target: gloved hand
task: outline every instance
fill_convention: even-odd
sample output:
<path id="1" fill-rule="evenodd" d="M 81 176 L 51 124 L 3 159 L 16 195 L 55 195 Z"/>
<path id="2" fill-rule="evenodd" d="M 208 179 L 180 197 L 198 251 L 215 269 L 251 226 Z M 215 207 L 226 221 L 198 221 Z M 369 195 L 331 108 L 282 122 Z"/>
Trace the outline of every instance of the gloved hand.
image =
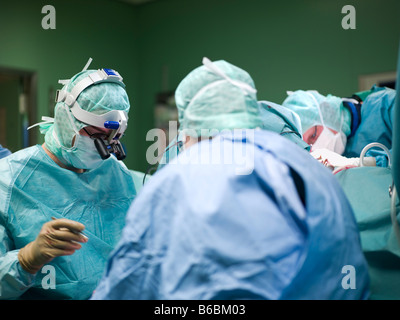
<path id="1" fill-rule="evenodd" d="M 340 167 L 356 167 L 360 166 L 360 158 L 355 157 L 353 158 L 348 158 L 340 155 L 330 150 L 326 149 L 318 149 L 310 153 L 314 158 L 329 168 L 334 169 Z M 374 166 L 376 165 L 374 157 L 365 157 L 363 162 L 364 166 Z"/>
<path id="2" fill-rule="evenodd" d="M 84 225 L 78 222 L 66 219 L 57 219 L 43 224 L 42 228 L 36 239 L 19 250 L 18 259 L 22 268 L 32 274 L 37 273 L 43 266 L 57 256 L 72 255 L 77 250 L 81 248 L 81 245 L 77 242 L 87 242 L 88 238 L 78 233 L 84 230 Z"/>

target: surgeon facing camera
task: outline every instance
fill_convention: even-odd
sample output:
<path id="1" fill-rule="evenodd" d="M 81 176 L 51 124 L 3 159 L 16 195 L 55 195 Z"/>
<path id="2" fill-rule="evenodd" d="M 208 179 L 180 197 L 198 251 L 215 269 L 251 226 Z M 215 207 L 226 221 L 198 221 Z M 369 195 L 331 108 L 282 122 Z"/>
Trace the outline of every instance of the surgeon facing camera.
<path id="1" fill-rule="evenodd" d="M 396 91 L 389 88 L 373 86 L 370 90 L 356 93 L 350 98 L 340 98 L 329 94 L 325 96 L 314 90 L 298 90 L 294 92 L 288 92 L 288 96 L 283 103 L 283 106 L 298 114 L 301 120 L 304 141 L 311 146 L 311 155 L 328 167 L 337 172 L 344 168 L 363 166 L 374 166 L 385 167 L 389 166 L 392 143 L 392 127 L 394 112 L 394 103 Z M 372 143 L 378 144 L 383 151 L 372 149 L 366 153 L 364 158 L 363 148 Z"/>
<path id="2" fill-rule="evenodd" d="M 88 299 L 92 293 L 101 276 L 107 257 L 119 239 L 127 210 L 136 193 L 132 176 L 122 161 L 126 155 L 119 141 L 126 130 L 130 105 L 123 80 L 119 73 L 111 69 L 87 70 L 91 59 L 84 69 L 69 80 L 59 81 L 65 86 L 57 93 L 54 118 L 42 117 L 45 121 L 39 124 L 41 133 L 45 134 L 44 143 L 21 150 L 0 161 L 0 299 Z M 55 283 L 50 289 L 43 285 L 48 264 L 52 266 Z"/>

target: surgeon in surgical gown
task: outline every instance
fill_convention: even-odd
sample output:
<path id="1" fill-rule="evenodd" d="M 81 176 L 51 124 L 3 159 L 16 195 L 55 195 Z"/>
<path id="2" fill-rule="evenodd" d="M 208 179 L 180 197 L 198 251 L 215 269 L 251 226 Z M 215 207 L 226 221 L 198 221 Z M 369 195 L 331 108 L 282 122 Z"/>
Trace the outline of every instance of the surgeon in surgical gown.
<path id="1" fill-rule="evenodd" d="M 146 184 L 130 208 L 121 240 L 111 254 L 102 279 L 95 291 L 92 299 L 280 299 L 366 299 L 369 293 L 369 280 L 366 263 L 361 250 L 359 235 L 351 207 L 335 179 L 328 170 L 313 159 L 307 151 L 277 133 L 261 129 L 262 123 L 253 81 L 247 72 L 223 60 L 213 62 L 203 59 L 204 65 L 193 70 L 179 85 L 175 94 L 178 109 L 183 151 L 154 175 Z M 207 129 L 215 134 L 206 135 Z"/>
<path id="2" fill-rule="evenodd" d="M 341 167 L 355 167 L 360 166 L 360 155 L 364 147 L 371 143 L 380 143 L 391 152 L 392 146 L 392 132 L 394 113 L 394 103 L 396 95 L 396 91 L 392 89 L 374 85 L 371 89 L 353 94 L 351 98 L 341 98 L 329 94 L 325 96 L 314 90 L 299 90 L 289 93 L 288 97 L 282 102 L 283 107 L 298 114 L 300 118 L 303 132 L 303 139 L 312 146 L 313 156 L 317 159 L 321 157 L 325 159 L 334 166 Z M 373 148 L 367 151 L 363 164 L 369 166 L 388 167 L 388 157 L 385 151 Z M 334 146 L 335 136 L 320 143 L 320 138 L 323 126 L 338 134 L 341 146 Z"/>
<path id="3" fill-rule="evenodd" d="M 14 153 L 0 160 L 0 299 L 88 299 L 99 281 L 109 254 L 119 240 L 127 211 L 136 193 L 131 174 L 124 164 L 113 155 L 103 161 L 93 143 L 92 136 L 102 140 L 110 131 L 104 128 L 89 125 L 76 119 L 66 101 L 60 99 L 55 108 L 55 117 L 40 124 L 41 132 L 45 134 L 45 143 L 27 148 Z M 83 113 L 87 112 L 96 116 L 116 114 L 126 117 L 130 107 L 128 97 L 122 82 L 115 82 L 115 77 L 92 83 L 90 79 L 100 78 L 99 70 L 85 70 L 76 75 L 64 85 L 63 90 L 70 99 L 76 87 L 84 88 L 83 83 L 89 84 L 79 95 L 76 100 Z M 74 234 L 82 230 L 84 235 Z M 102 70 L 101 75 L 106 76 Z"/>

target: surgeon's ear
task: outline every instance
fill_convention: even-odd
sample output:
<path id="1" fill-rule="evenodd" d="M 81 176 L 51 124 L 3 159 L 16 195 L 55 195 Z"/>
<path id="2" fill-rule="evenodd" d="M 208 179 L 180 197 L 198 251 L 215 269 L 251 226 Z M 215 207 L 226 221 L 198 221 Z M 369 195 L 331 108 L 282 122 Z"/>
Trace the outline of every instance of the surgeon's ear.
<path id="1" fill-rule="evenodd" d="M 76 136 L 75 134 L 72 139 L 71 147 L 74 147 Z"/>

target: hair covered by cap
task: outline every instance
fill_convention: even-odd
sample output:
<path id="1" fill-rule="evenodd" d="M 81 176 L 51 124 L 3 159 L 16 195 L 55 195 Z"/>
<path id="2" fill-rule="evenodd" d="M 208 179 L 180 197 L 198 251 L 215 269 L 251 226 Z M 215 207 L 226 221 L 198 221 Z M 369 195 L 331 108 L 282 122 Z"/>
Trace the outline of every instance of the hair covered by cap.
<path id="1" fill-rule="evenodd" d="M 201 129 L 205 129 L 210 130 L 215 129 L 219 130 L 228 129 L 253 128 L 261 126 L 262 122 L 255 92 L 246 92 L 238 86 L 232 83 L 234 81 L 243 83 L 252 88 L 255 87 L 252 79 L 247 72 L 223 60 L 220 60 L 212 63 L 218 68 L 228 77 L 230 81 L 214 72 L 205 66 L 198 67 L 189 73 L 180 83 L 175 93 L 175 98 L 178 110 L 180 126 L 181 130 L 190 132 L 190 135 L 201 136 Z"/>
<path id="2" fill-rule="evenodd" d="M 298 90 L 289 94 L 282 104 L 282 105 L 298 114 L 300 118 L 302 127 L 304 133 L 310 128 L 316 125 L 322 125 L 317 103 L 319 104 L 323 119 L 324 124 L 328 127 L 339 132 L 341 130 L 346 136 L 350 134 L 351 130 L 350 126 L 351 120 L 350 112 L 343 106 L 341 98 L 329 94 L 325 96 L 316 91 L 312 90 L 305 91 L 303 90 Z"/>

